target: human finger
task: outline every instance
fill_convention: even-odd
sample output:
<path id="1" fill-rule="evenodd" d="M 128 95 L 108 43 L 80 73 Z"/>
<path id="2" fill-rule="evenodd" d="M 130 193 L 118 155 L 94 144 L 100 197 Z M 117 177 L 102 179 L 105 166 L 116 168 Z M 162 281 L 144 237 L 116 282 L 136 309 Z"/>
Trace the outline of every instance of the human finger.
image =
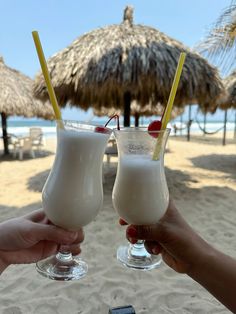
<path id="1" fill-rule="evenodd" d="M 75 245 L 82 243 L 84 239 L 84 232 L 82 228 L 80 230 L 76 231 L 77 234 L 74 241 L 73 240 L 73 244 L 77 244 Z"/>
<path id="2" fill-rule="evenodd" d="M 69 251 L 71 251 L 69 252 L 73 254 L 71 255 L 77 255 L 81 253 L 81 249 L 79 244 L 71 244 L 73 245 L 69 245 L 67 246 Z"/>
<path id="3" fill-rule="evenodd" d="M 127 237 L 127 240 L 132 244 L 133 244 L 137 243 L 138 239 L 134 238 Z"/>
<path id="4" fill-rule="evenodd" d="M 145 240 L 144 245 L 147 251 L 151 254 L 157 255 L 161 253 L 162 249 L 162 247 L 158 242 L 154 241 L 146 241 Z"/>
<path id="5" fill-rule="evenodd" d="M 34 212 L 28 213 L 28 214 L 23 217 L 27 219 L 28 219 L 34 222 L 38 222 L 42 220 L 46 217 L 44 210 L 41 208 L 39 209 L 32 211 Z"/>
<path id="6" fill-rule="evenodd" d="M 162 235 L 162 231 L 160 226 L 158 222 L 157 224 L 151 225 L 138 225 L 140 226 L 134 225 L 136 226 L 132 225 L 128 226 L 126 232 L 128 238 L 133 238 L 145 240 L 151 240 L 158 241 L 160 240 Z"/>
<path id="7" fill-rule="evenodd" d="M 53 225 L 49 225 L 33 223 L 31 227 L 28 231 L 28 235 L 29 239 L 35 238 L 36 242 L 37 241 L 45 240 L 54 242 L 60 244 L 71 244 L 76 241 L 77 243 L 81 243 L 84 239 L 84 235 L 82 231 L 69 231 Z"/>

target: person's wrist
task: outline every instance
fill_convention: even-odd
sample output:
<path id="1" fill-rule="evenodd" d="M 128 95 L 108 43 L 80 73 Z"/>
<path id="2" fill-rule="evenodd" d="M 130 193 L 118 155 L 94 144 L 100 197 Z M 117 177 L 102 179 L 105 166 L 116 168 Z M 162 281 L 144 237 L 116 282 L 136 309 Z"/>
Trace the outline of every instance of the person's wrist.
<path id="1" fill-rule="evenodd" d="M 0 275 L 9 265 L 6 261 L 4 257 L 4 255 L 0 250 Z"/>

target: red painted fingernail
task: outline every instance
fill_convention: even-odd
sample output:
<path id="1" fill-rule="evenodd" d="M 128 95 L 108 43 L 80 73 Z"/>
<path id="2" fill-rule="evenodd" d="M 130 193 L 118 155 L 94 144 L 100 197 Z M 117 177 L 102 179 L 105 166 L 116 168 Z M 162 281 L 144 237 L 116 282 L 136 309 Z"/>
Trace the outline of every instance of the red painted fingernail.
<path id="1" fill-rule="evenodd" d="M 132 244 L 133 244 L 137 243 L 137 239 L 133 238 L 129 238 L 129 242 Z"/>
<path id="2" fill-rule="evenodd" d="M 137 230 L 133 227 L 129 227 L 127 231 L 127 234 L 132 238 L 138 237 L 137 236 Z"/>
<path id="3" fill-rule="evenodd" d="M 154 248 L 156 247 L 152 248 L 152 252 L 154 255 L 158 255 L 160 253 L 160 249 L 158 248 Z"/>

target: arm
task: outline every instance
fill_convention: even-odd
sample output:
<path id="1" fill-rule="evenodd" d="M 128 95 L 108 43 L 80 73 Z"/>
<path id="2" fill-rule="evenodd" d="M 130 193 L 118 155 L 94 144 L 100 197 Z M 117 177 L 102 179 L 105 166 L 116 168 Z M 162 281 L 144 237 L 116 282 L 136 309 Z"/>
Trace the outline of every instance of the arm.
<path id="1" fill-rule="evenodd" d="M 1 255 L 0 258 L 0 274 L 9 266 L 6 264 L 5 263 L 1 258 Z"/>
<path id="2" fill-rule="evenodd" d="M 56 253 L 58 250 L 61 244 L 70 246 L 70 250 L 74 255 L 80 253 L 80 244 L 83 240 L 84 237 L 82 229 L 76 232 L 68 231 L 50 224 L 47 219 L 42 209 L 35 211 L 28 215 L 10 220 L 0 223 L 0 273 L 2 273 L 10 264 L 32 263 L 45 258 Z"/>
<path id="3" fill-rule="evenodd" d="M 201 256 L 202 262 L 197 263 L 189 273 L 186 273 L 205 288 L 230 310 L 234 313 L 236 313 L 236 295 L 235 297 L 236 289 L 236 260 L 222 253 L 211 247 L 210 250 L 204 252 Z"/>
<path id="4" fill-rule="evenodd" d="M 162 257 L 166 264 L 178 272 L 187 274 L 205 288 L 229 309 L 236 314 L 236 299 L 235 295 L 236 287 L 236 260 L 218 251 L 205 241 L 190 227 L 177 210 L 171 201 L 168 208 L 162 219 L 156 225 L 142 226 L 136 226 L 130 225 L 127 229 L 127 237 L 130 242 L 134 244 L 137 239 L 141 239 L 145 240 L 145 248 L 152 254 L 157 254 L 161 253 Z M 121 224 L 126 223 L 121 220 Z"/>

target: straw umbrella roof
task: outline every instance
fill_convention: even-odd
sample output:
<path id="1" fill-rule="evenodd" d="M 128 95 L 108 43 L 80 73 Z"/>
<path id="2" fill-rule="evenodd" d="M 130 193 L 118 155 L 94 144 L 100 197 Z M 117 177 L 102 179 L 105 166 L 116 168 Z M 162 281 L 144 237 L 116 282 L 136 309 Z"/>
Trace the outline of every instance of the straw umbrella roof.
<path id="1" fill-rule="evenodd" d="M 236 70 L 229 75 L 229 76 L 225 78 L 223 82 L 224 82 L 226 92 L 224 96 L 219 100 L 219 105 L 221 109 L 227 109 L 231 107 L 232 107 L 236 108 Z"/>
<path id="2" fill-rule="evenodd" d="M 53 119 L 54 117 L 53 111 L 51 106 L 49 102 L 44 103 L 41 101 L 35 98 L 32 91 L 33 81 L 32 79 L 16 70 L 9 67 L 5 64 L 3 59 L 0 55 L 0 113 L 3 113 L 7 116 L 14 115 L 18 115 L 28 117 L 32 117 L 37 116 L 46 119 Z"/>
<path id="3" fill-rule="evenodd" d="M 52 56 L 47 62 L 54 87 L 60 104 L 65 106 L 67 102 L 87 109 L 91 106 L 98 108 L 102 106 L 120 108 L 124 105 L 124 94 L 129 93 L 131 100 L 136 100 L 142 105 L 149 103 L 167 103 L 179 56 L 181 52 L 186 52 L 187 56 L 175 101 L 175 105 L 181 106 L 185 104 L 191 104 L 198 103 L 205 110 L 215 108 L 216 100 L 222 91 L 222 84 L 216 69 L 197 53 L 192 51 L 180 42 L 151 27 L 133 23 L 132 7 L 125 8 L 123 23 L 116 25 L 112 25 L 94 30 L 76 39 L 71 45 Z M 35 77 L 34 94 L 44 100 L 48 97 L 43 75 L 40 73 Z"/>
<path id="4" fill-rule="evenodd" d="M 0 112 L 2 120 L 2 129 L 4 148 L 4 154 L 9 154 L 8 144 L 7 125 L 7 117 L 11 115 L 16 115 L 28 117 L 34 117 L 34 116 L 46 119 L 51 119 L 51 121 L 54 117 L 52 108 L 48 102 L 44 103 L 34 97 L 32 90 L 33 84 L 33 80 L 21 73 L 5 65 L 2 57 L 0 55 Z"/>
<path id="5" fill-rule="evenodd" d="M 131 115 L 135 116 L 136 114 L 140 116 L 147 116 L 145 117 L 152 116 L 161 116 L 163 112 L 164 108 L 160 103 L 156 104 L 155 106 L 150 104 L 145 105 L 143 106 L 139 105 L 135 100 L 131 104 Z M 101 117 L 102 116 L 111 116 L 114 114 L 122 115 L 121 109 L 109 108 L 103 106 L 100 108 L 95 108 L 93 109 L 93 113 L 97 116 Z M 175 118 L 183 113 L 184 109 L 184 108 L 173 107 L 171 114 L 171 119 L 175 119 Z"/>

